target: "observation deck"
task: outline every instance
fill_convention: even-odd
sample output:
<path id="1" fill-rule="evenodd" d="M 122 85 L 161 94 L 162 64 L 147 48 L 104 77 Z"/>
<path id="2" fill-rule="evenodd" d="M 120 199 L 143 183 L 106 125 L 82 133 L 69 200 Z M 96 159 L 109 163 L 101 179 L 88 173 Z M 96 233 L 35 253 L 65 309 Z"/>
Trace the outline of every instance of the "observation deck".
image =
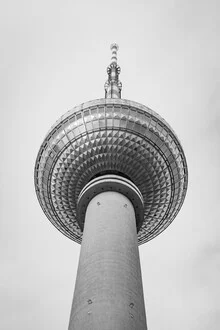
<path id="1" fill-rule="evenodd" d="M 82 190 L 90 181 L 99 176 L 107 174 L 122 176 L 134 183 L 141 193 L 143 200 L 143 215 L 140 225 L 137 229 L 138 243 L 142 244 L 152 239 L 168 227 L 174 219 L 179 211 L 184 200 L 187 188 L 188 175 L 186 161 L 182 147 L 175 133 L 168 123 L 155 112 L 142 104 L 119 98 L 108 97 L 87 102 L 75 107 L 62 116 L 49 131 L 40 147 L 35 166 L 35 186 L 38 199 L 45 214 L 55 227 L 65 235 L 76 242 L 81 243 L 83 231 L 78 210 L 79 197 Z M 111 184 L 105 189 L 111 191 Z M 114 93 L 116 88 L 118 84 L 114 83 Z M 111 94 L 108 87 L 107 95 Z M 121 93 L 121 84 L 118 85 Z"/>

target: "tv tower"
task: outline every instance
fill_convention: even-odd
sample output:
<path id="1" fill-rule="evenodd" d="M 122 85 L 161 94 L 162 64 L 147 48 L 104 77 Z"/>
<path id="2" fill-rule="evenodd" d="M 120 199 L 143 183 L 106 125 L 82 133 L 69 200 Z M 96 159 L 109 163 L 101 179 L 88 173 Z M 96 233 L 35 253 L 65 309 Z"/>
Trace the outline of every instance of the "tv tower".
<path id="1" fill-rule="evenodd" d="M 147 330 L 138 246 L 152 239 L 168 227 L 178 213 L 185 198 L 188 178 L 186 161 L 183 150 L 174 131 L 156 112 L 141 104 L 121 98 L 122 85 L 119 80 L 120 68 L 117 63 L 118 44 L 111 44 L 112 55 L 110 64 L 107 69 L 108 78 L 105 84 L 105 98 L 90 101 L 75 107 L 62 116 L 49 131 L 40 148 L 35 165 L 35 186 L 38 199 L 43 210 L 47 217 L 58 230 L 74 241 L 81 244 L 81 250 L 69 326 L 69 330 L 108 330 L 112 329 Z"/>

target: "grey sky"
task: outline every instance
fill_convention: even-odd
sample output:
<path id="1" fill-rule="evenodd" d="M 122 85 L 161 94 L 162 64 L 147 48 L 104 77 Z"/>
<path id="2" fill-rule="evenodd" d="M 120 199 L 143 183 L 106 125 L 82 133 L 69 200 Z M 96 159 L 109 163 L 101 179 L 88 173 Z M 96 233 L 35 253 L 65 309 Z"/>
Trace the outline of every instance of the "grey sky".
<path id="1" fill-rule="evenodd" d="M 33 182 L 34 164 L 41 142 L 52 124 L 64 113 L 77 104 L 104 96 L 103 86 L 106 79 L 106 68 L 109 63 L 111 55 L 109 47 L 112 42 L 119 43 L 118 62 L 122 69 L 120 77 L 123 84 L 122 97 L 142 103 L 150 107 L 164 117 L 177 133 L 185 151 L 189 168 L 189 189 L 184 205 L 173 224 L 154 240 L 140 247 L 143 281 L 149 330 L 217 330 L 220 326 L 219 299 L 220 242 L 219 238 L 220 224 L 219 200 L 220 136 L 220 47 L 219 42 L 220 22 L 219 18 L 220 2 L 212 0 L 206 1 L 171 0 L 127 1 L 54 1 L 9 0 L 1 3 L 0 18 L 1 49 L 0 56 L 1 78 L 0 82 L 2 150 L 0 192 L 1 196 L 0 249 L 1 262 L 0 287 L 1 330 L 18 329 L 26 330 L 51 329 L 56 330 L 67 329 L 77 267 L 80 246 L 60 234 L 49 222 L 43 213 L 36 199 Z"/>

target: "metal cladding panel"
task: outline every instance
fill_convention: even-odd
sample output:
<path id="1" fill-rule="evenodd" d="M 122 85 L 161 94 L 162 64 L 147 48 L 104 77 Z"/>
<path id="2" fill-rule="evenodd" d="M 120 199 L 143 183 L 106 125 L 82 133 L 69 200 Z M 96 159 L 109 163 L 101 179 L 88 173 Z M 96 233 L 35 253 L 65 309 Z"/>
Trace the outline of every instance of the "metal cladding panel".
<path id="1" fill-rule="evenodd" d="M 143 223 L 138 233 L 138 240 L 139 244 L 145 243 L 159 234 L 171 223 L 181 208 L 186 193 L 188 176 L 187 171 L 187 166 L 183 150 L 176 135 L 169 125 L 154 111 L 136 102 L 120 99 L 100 99 L 81 104 L 69 111 L 58 120 L 48 133 L 41 147 L 37 157 L 35 168 L 35 185 L 38 198 L 42 208 L 49 219 L 62 233 L 76 242 L 81 243 L 82 233 L 77 222 L 76 214 L 78 197 L 83 187 L 94 177 L 100 173 L 110 171 L 120 172 L 133 181 L 142 193 L 144 200 L 144 216 Z"/>

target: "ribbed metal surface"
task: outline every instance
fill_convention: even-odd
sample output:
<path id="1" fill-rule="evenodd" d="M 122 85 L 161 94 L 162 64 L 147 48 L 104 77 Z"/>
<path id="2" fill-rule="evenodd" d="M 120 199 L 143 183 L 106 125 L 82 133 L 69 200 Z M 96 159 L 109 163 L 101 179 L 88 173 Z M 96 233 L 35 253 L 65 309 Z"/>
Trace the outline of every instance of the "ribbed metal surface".
<path id="1" fill-rule="evenodd" d="M 144 221 L 138 233 L 138 242 L 141 244 L 155 237 L 171 223 L 177 214 L 183 202 L 187 187 L 187 167 L 184 154 L 180 144 L 175 134 L 168 124 L 157 113 L 142 105 L 132 101 L 117 99 L 100 99 L 85 103 L 69 111 L 56 122 L 47 135 L 41 147 L 36 161 L 35 172 L 35 185 L 38 198 L 42 208 L 49 219 L 62 233 L 77 242 L 81 243 L 82 233 L 78 225 L 76 217 L 77 199 L 83 187 L 96 175 L 109 170 L 122 173 L 133 181 L 140 190 L 144 199 Z"/>

